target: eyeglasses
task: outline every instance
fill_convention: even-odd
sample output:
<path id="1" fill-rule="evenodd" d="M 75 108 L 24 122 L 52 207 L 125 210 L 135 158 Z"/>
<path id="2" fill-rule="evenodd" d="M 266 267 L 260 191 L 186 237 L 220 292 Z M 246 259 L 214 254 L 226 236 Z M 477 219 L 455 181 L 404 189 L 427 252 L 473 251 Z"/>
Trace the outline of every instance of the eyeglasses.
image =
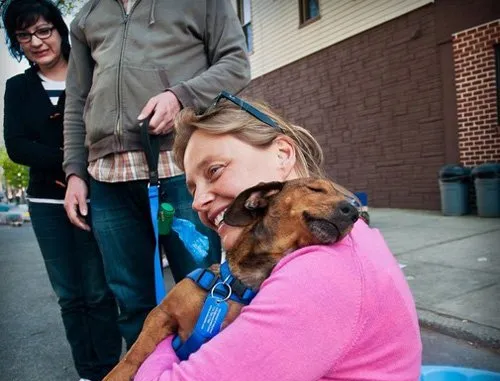
<path id="1" fill-rule="evenodd" d="M 226 91 L 221 91 L 214 100 L 211 106 L 206 110 L 208 111 L 214 108 L 221 99 L 226 99 L 230 101 L 238 106 L 243 110 L 250 114 L 257 119 L 271 127 L 276 129 L 281 130 L 277 123 L 269 116 L 256 108 L 249 103 L 233 95 Z"/>
<path id="2" fill-rule="evenodd" d="M 51 27 L 43 27 L 39 29 L 32 33 L 28 32 L 19 32 L 15 34 L 16 38 L 19 43 L 27 43 L 31 42 L 33 36 L 36 36 L 38 39 L 43 40 L 47 39 L 52 36 L 52 31 L 56 28 L 53 26 Z"/>

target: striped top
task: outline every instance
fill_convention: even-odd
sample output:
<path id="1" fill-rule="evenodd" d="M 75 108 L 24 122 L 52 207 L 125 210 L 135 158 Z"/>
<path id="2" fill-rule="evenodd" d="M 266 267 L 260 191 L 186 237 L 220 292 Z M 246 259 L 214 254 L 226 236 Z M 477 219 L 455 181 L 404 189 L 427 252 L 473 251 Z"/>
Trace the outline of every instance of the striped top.
<path id="1" fill-rule="evenodd" d="M 57 105 L 59 98 L 65 89 L 65 81 L 56 81 L 48 78 L 39 72 L 38 74 L 42 81 L 42 84 L 48 95 L 53 105 Z"/>

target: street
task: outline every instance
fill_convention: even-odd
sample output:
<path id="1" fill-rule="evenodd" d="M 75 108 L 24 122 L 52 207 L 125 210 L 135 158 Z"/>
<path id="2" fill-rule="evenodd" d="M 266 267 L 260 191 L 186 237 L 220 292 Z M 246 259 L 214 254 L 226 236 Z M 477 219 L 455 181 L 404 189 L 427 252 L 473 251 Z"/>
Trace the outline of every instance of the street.
<path id="1" fill-rule="evenodd" d="M 64 333 L 56 299 L 50 287 L 36 240 L 29 223 L 25 223 L 22 227 L 13 227 L 0 225 L 0 284 L 2 292 L 0 294 L 0 379 L 9 381 L 42 380 L 60 381 L 77 380 L 77 375 L 73 367 L 68 345 L 64 337 Z M 480 368 L 500 372 L 500 354 L 480 348 L 470 343 L 459 340 L 428 330 L 422 330 L 424 350 L 423 364 L 449 365 Z"/>

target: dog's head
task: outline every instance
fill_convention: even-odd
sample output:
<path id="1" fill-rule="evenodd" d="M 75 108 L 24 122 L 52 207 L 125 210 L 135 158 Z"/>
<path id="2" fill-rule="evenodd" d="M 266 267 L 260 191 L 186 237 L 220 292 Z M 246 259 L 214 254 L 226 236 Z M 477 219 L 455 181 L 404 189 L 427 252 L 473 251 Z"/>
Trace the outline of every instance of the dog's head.
<path id="1" fill-rule="evenodd" d="M 269 268 L 271 259 L 274 264 L 285 255 L 291 251 L 301 247 L 317 244 L 330 244 L 338 241 L 350 232 L 359 215 L 357 208 L 347 199 L 349 193 L 343 188 L 326 179 L 310 178 L 305 178 L 284 182 L 261 183 L 244 191 L 238 196 L 227 210 L 224 217 L 224 222 L 229 225 L 243 227 L 244 230 L 232 253 L 228 253 L 228 259 L 239 266 L 256 268 L 262 266 Z"/>

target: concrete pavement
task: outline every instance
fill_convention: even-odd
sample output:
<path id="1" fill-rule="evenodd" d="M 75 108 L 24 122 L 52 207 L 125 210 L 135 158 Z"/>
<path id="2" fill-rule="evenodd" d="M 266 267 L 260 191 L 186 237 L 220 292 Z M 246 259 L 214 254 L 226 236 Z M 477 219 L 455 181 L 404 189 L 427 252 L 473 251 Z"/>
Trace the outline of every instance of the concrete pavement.
<path id="1" fill-rule="evenodd" d="M 474 217 L 450 218 L 440 217 L 439 213 L 395 210 L 370 209 L 373 225 L 381 230 L 400 261 L 407 265 L 405 271 L 416 298 L 421 320 L 435 325 L 435 329 L 460 337 L 470 337 L 479 338 L 478 342 L 498 342 L 499 334 L 498 323 L 493 327 L 476 319 L 463 324 L 464 316 L 443 309 L 440 305 L 452 302 L 460 304 L 462 299 L 476 301 L 476 304 L 463 304 L 469 312 L 498 319 L 499 313 L 493 314 L 497 299 L 482 298 L 481 293 L 496 285 L 496 281 L 481 286 L 481 282 L 471 289 L 469 285 L 455 296 L 443 291 L 463 287 L 460 272 L 472 272 L 480 281 L 484 281 L 484 273 L 498 274 L 499 265 L 498 250 L 498 237 L 484 232 L 499 230 L 500 220 L 480 220 Z M 51 289 L 35 237 L 30 225 L 20 227 L 0 226 L 0 320 L 0 380 L 66 381 L 78 379 L 72 363 L 69 345 L 66 341 L 56 299 Z M 423 364 L 430 364 L 461 366 L 500 371 L 499 351 L 492 351 L 437 333 L 432 330 L 422 329 L 423 351 Z M 490 238 L 489 244 L 473 244 L 481 235 Z M 471 264 L 463 270 L 464 262 L 466 258 Z M 442 273 L 430 271 L 433 265 Z M 452 223 L 459 223 L 456 229 L 451 228 Z M 454 260 L 455 255 L 459 257 L 461 252 L 462 260 Z M 437 299 L 440 291 L 445 299 Z M 466 250 L 466 241 L 473 247 Z M 455 249 L 457 244 L 464 247 L 459 250 Z M 427 292 L 432 298 L 425 299 Z M 427 254 L 430 259 L 420 257 Z M 427 300 L 429 308 L 424 310 Z M 447 265 L 446 257 L 452 262 Z M 480 329 L 479 335 L 473 328 Z"/>
<path id="2" fill-rule="evenodd" d="M 377 228 L 381 231 L 400 264 L 405 265 L 404 272 L 413 293 L 416 302 L 421 325 L 463 339 L 495 349 L 500 349 L 500 218 L 482 218 L 475 216 L 462 216 L 458 217 L 442 216 L 440 212 L 370 208 L 371 226 Z"/>

